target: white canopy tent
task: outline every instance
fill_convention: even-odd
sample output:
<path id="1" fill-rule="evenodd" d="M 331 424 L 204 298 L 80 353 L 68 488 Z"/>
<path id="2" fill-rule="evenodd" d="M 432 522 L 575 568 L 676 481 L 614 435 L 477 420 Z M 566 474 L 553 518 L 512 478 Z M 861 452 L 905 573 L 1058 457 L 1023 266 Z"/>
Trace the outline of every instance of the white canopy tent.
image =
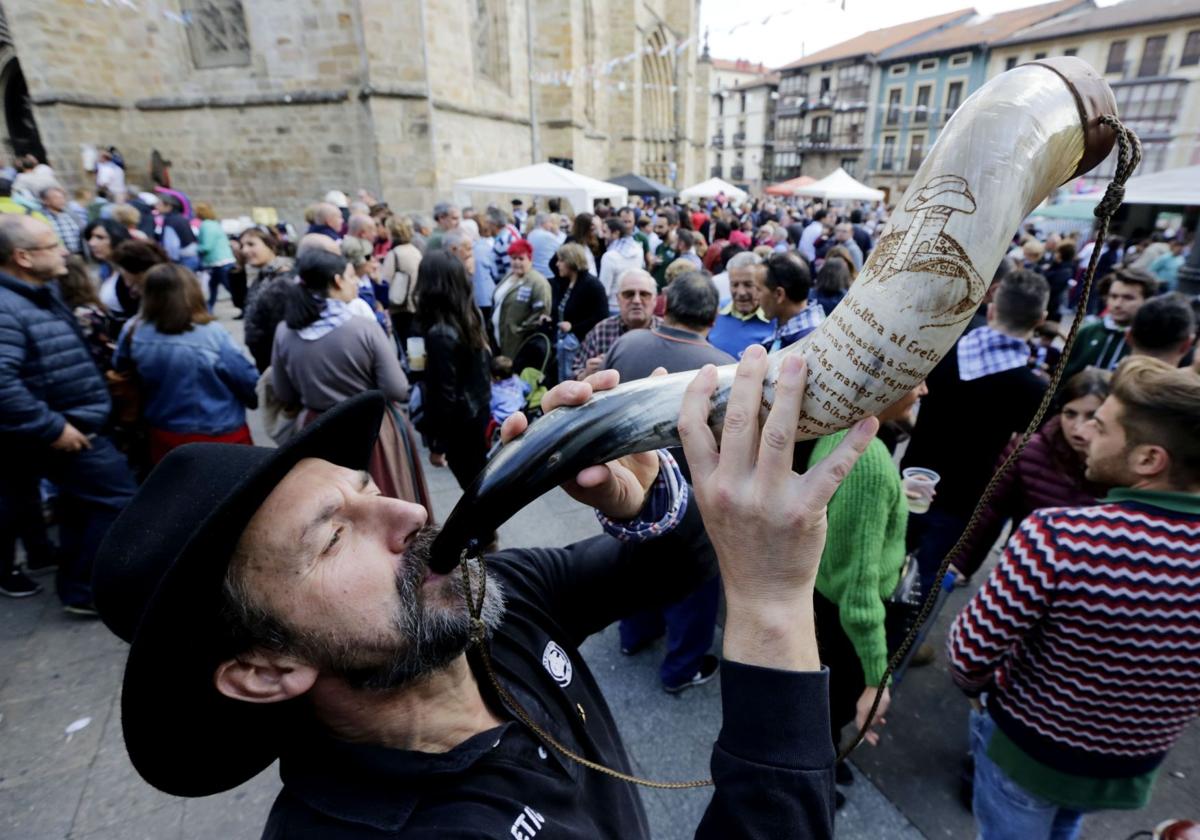
<path id="1" fill-rule="evenodd" d="M 742 201 L 749 197 L 745 191 L 717 177 L 714 177 L 694 185 L 680 192 L 679 197 L 685 201 L 704 198 L 714 198 L 723 193 L 726 198 L 737 201 Z"/>
<path id="2" fill-rule="evenodd" d="M 1200 206 L 1200 165 L 1169 170 L 1131 178 L 1126 184 L 1124 200 L 1124 204 L 1155 204 L 1185 206 Z"/>
<path id="3" fill-rule="evenodd" d="M 849 175 L 843 168 L 839 167 L 831 174 L 810 184 L 795 189 L 795 195 L 816 198 L 824 200 L 862 201 L 878 202 L 884 199 L 884 192 L 866 186 Z"/>
<path id="4" fill-rule="evenodd" d="M 590 212 L 596 199 L 610 199 L 615 206 L 624 206 L 628 200 L 628 191 L 624 187 L 595 179 L 550 163 L 539 163 L 524 167 L 456 181 L 454 185 L 455 201 L 463 206 L 471 203 L 470 193 L 486 193 L 543 197 L 560 197 L 568 201 L 576 212 Z"/>

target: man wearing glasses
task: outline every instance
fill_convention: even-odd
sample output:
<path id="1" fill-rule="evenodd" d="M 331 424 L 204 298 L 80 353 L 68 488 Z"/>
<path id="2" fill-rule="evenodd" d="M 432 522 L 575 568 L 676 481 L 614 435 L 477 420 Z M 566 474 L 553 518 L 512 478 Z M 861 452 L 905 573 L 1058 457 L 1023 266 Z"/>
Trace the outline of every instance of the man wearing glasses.
<path id="1" fill-rule="evenodd" d="M 601 369 L 607 353 L 622 335 L 631 330 L 657 328 L 662 321 L 653 314 L 655 303 L 657 286 L 652 276 L 645 269 L 628 269 L 620 276 L 617 286 L 618 313 L 597 323 L 584 339 L 573 370 L 575 377 L 581 380 Z"/>
<path id="2" fill-rule="evenodd" d="M 44 476 L 57 485 L 64 500 L 57 591 L 67 613 L 95 617 L 91 585 L 92 564 L 99 541 L 137 489 L 125 459 L 104 435 L 111 407 L 108 390 L 54 281 L 66 273 L 66 252 L 51 225 L 26 215 L 4 215 L 0 217 L 0 458 L 6 466 L 0 473 L 0 593 L 15 597 L 35 594 L 40 588 L 13 566 L 14 536 L 24 516 L 41 514 L 36 482 Z"/>

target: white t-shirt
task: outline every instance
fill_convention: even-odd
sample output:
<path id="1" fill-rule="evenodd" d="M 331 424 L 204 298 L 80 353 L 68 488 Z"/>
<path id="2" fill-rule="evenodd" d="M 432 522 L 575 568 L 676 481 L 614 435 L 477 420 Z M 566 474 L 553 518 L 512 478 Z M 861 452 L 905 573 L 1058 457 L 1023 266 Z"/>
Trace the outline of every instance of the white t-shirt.
<path id="1" fill-rule="evenodd" d="M 97 165 L 96 176 L 96 188 L 104 188 L 108 190 L 113 201 L 117 201 L 126 191 L 125 171 L 113 161 L 102 161 Z"/>

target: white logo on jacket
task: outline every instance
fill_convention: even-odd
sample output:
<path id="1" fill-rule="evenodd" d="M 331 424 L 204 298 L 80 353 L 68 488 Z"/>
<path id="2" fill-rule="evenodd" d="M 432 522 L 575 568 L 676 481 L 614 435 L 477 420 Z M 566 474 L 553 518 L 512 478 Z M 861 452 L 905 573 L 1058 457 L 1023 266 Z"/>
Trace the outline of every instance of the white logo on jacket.
<path id="1" fill-rule="evenodd" d="M 546 821 L 544 817 L 526 805 L 522 813 L 518 815 L 510 830 L 511 836 L 517 840 L 532 840 Z"/>
<path id="2" fill-rule="evenodd" d="M 542 662 L 544 667 L 560 686 L 564 688 L 571 683 L 573 672 L 573 667 L 565 651 L 552 639 L 547 645 L 543 653 Z"/>

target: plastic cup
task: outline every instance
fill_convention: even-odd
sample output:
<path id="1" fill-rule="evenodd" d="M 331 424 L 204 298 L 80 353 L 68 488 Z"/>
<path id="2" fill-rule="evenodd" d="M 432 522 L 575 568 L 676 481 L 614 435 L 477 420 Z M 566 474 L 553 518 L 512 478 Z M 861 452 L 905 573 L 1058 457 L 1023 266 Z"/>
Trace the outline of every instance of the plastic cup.
<path id="1" fill-rule="evenodd" d="M 908 497 L 908 506 L 911 513 L 924 514 L 930 509 L 936 486 L 940 479 L 940 475 L 936 472 L 927 468 L 915 467 L 909 467 L 902 470 L 903 485 Z"/>
<path id="2" fill-rule="evenodd" d="M 406 341 L 406 353 L 408 357 L 409 367 L 411 371 L 423 371 L 425 368 L 425 343 L 423 337 L 409 337 Z"/>

